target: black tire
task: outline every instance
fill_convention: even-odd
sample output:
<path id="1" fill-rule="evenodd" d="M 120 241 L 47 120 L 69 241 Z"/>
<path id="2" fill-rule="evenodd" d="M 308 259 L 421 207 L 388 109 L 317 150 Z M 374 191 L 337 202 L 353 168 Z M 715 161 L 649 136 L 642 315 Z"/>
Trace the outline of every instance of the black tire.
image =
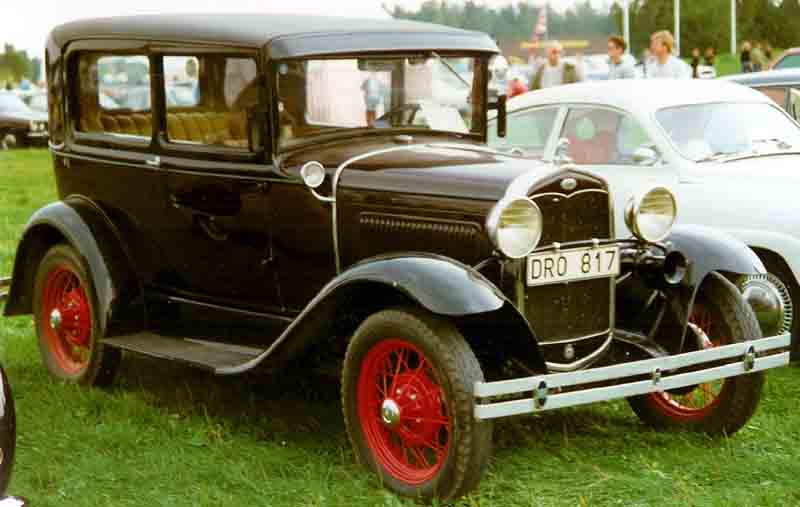
<path id="1" fill-rule="evenodd" d="M 634 411 L 643 422 L 658 430 L 682 430 L 699 431 L 714 435 L 730 435 L 742 428 L 754 413 L 760 400 L 765 377 L 763 371 L 725 379 L 713 402 L 708 402 L 703 394 L 704 406 L 695 411 L 693 407 L 686 407 L 678 398 L 698 394 L 706 384 L 689 389 L 678 390 L 674 393 L 657 393 L 629 398 L 629 403 Z M 752 309 L 745 303 L 736 287 L 726 280 L 712 275 L 702 284 L 692 313 L 696 315 L 699 310 L 705 308 L 713 324 L 709 337 L 717 346 L 761 337 L 760 329 Z"/>
<path id="2" fill-rule="evenodd" d="M 33 291 L 33 309 L 40 353 L 45 367 L 52 376 L 58 379 L 83 385 L 104 386 L 112 383 L 120 362 L 121 354 L 118 349 L 103 346 L 100 342 L 101 337 L 97 317 L 98 313 L 96 292 L 87 268 L 78 254 L 71 246 L 60 244 L 47 251 L 37 270 Z M 54 325 L 52 319 L 55 310 L 59 310 L 59 324 Z"/>
<path id="3" fill-rule="evenodd" d="M 455 327 L 449 322 L 416 309 L 399 308 L 380 311 L 367 318 L 357 329 L 348 346 L 342 376 L 342 402 L 346 428 L 358 460 L 377 474 L 386 487 L 401 495 L 426 499 L 434 498 L 449 499 L 462 496 L 477 486 L 487 466 L 492 446 L 492 423 L 474 419 L 474 383 L 484 379 L 480 366 L 470 347 Z M 376 353 L 384 348 L 390 350 L 393 344 L 401 342 L 415 348 L 430 367 L 419 374 L 443 392 L 444 401 L 437 397 L 434 405 L 444 412 L 443 418 L 449 418 L 449 426 L 437 429 L 434 438 L 441 444 L 442 430 L 447 437 L 446 450 L 442 451 L 443 459 L 437 459 L 434 468 L 439 467 L 432 476 L 414 483 L 405 480 L 403 474 L 390 472 L 392 458 L 382 458 L 380 454 L 389 440 L 400 437 L 412 423 L 389 426 L 381 420 L 382 412 L 378 410 L 371 417 L 361 417 L 362 411 L 371 412 L 370 408 L 363 408 L 370 398 L 364 395 L 371 385 L 370 374 Z M 409 374 L 414 355 L 407 355 L 406 370 L 397 369 L 392 379 Z M 387 390 L 395 389 L 395 385 L 416 393 L 413 382 L 395 384 L 393 379 Z M 386 434 L 376 442 L 374 427 L 382 428 Z M 419 358 L 416 370 L 423 370 Z M 393 356 L 389 354 L 383 357 L 390 362 Z M 394 394 L 383 398 L 385 404 Z M 401 453 L 407 461 L 410 455 Z M 380 400 L 379 387 L 375 389 Z M 413 400 L 415 395 L 406 393 Z M 384 368 L 386 372 L 395 367 Z M 403 395 L 398 395 L 399 404 Z"/>

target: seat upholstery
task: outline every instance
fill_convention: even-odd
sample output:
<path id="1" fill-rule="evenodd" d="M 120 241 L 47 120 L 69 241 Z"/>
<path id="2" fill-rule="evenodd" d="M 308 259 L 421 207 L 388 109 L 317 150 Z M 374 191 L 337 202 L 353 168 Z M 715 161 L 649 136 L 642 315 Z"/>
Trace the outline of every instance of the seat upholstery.
<path id="1" fill-rule="evenodd" d="M 186 141 L 212 145 L 219 144 L 235 145 L 240 144 L 247 139 L 246 122 L 243 114 L 239 113 L 205 112 L 182 112 L 167 114 L 167 131 L 168 139 L 172 141 Z M 152 133 L 152 118 L 149 113 L 119 114 L 102 113 L 97 116 L 81 118 L 80 127 L 83 132 L 102 132 L 150 137 Z"/>

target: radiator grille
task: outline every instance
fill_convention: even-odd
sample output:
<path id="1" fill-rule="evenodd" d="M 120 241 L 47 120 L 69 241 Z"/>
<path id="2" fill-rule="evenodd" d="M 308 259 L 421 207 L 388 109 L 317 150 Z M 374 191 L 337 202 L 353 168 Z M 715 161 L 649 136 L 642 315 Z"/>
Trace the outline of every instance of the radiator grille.
<path id="1" fill-rule="evenodd" d="M 526 315 L 542 343 L 585 337 L 606 332 L 612 324 L 614 279 L 604 278 L 577 282 L 539 286 L 527 288 L 525 307 Z M 538 194 L 532 197 L 543 212 L 543 234 L 540 245 L 545 246 L 552 243 L 611 238 L 612 221 L 608 193 L 604 190 L 577 191 L 569 196 L 557 193 Z"/>

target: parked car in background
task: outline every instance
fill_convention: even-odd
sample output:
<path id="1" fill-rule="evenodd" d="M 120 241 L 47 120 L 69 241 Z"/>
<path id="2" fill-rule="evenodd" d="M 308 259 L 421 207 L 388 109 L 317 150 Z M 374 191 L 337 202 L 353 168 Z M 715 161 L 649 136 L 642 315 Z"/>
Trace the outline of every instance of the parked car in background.
<path id="1" fill-rule="evenodd" d="M 46 113 L 38 112 L 31 109 L 22 99 L 12 92 L 0 91 L 0 143 L 4 146 L 16 146 L 20 147 L 37 146 L 46 146 L 48 137 L 48 118 Z"/>
<path id="2" fill-rule="evenodd" d="M 782 53 L 770 66 L 770 70 L 780 70 L 800 67 L 800 48 L 790 48 Z"/>
<path id="3" fill-rule="evenodd" d="M 392 491 L 415 498 L 458 497 L 477 487 L 490 459 L 493 419 L 624 397 L 648 425 L 730 435 L 745 425 L 759 405 L 765 370 L 788 363 L 789 334 L 762 337 L 757 320 L 730 279 L 764 274 L 763 263 L 744 244 L 701 228 L 673 227 L 677 209 L 672 193 L 658 184 L 630 201 L 627 216 L 632 238 L 616 239 L 615 208 L 604 179 L 570 165 L 539 162 L 486 148 L 488 108 L 498 111 L 497 133 L 503 136 L 506 96 L 487 102 L 489 75 L 500 50 L 486 34 L 415 22 L 272 15 L 167 15 L 79 21 L 55 28 L 47 42 L 48 75 L 64 76 L 51 108 L 54 170 L 60 200 L 36 211 L 18 246 L 6 315 L 33 314 L 43 363 L 53 377 L 86 386 L 111 383 L 123 350 L 188 363 L 223 376 L 288 366 L 309 374 L 317 367 L 340 370 L 343 417 L 356 456 Z M 192 107 L 169 105 L 163 68 L 186 68 L 187 58 L 199 60 L 198 98 Z M 105 109 L 99 100 L 105 72 L 113 72 L 120 100 L 147 75 L 153 96 L 136 109 Z M 436 83 L 448 75 L 471 93 L 441 98 Z M 388 109 L 377 115 L 370 87 L 389 82 Z"/>
<path id="4" fill-rule="evenodd" d="M 746 73 L 726 76 L 721 79 L 750 87 L 763 93 L 784 109 L 796 120 L 800 121 L 800 69 L 785 68 L 787 69 L 752 73 Z"/>
<path id="5" fill-rule="evenodd" d="M 653 80 L 609 83 L 582 83 L 528 93 L 508 101 L 508 139 L 490 138 L 490 145 L 515 150 L 542 160 L 571 159 L 580 169 L 595 172 L 608 180 L 616 202 L 625 202 L 652 185 L 663 185 L 673 190 L 681 207 L 678 223 L 707 225 L 728 232 L 752 247 L 767 267 L 769 280 L 776 286 L 758 297 L 769 297 L 770 320 L 781 320 L 781 329 L 791 329 L 797 353 L 800 330 L 800 312 L 795 307 L 800 298 L 800 208 L 796 190 L 800 177 L 800 126 L 767 96 L 742 86 L 717 80 Z M 617 231 L 624 237 L 625 212 L 622 206 L 616 212 Z M 755 279 L 741 281 L 745 292 L 760 282 Z"/>

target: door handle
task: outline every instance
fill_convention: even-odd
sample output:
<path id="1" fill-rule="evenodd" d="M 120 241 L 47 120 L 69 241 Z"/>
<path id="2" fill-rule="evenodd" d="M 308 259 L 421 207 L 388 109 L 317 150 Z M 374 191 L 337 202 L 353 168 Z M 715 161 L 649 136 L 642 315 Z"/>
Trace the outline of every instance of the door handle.
<path id="1" fill-rule="evenodd" d="M 160 156 L 156 156 L 152 159 L 147 159 L 146 158 L 145 163 L 149 166 L 157 168 L 161 166 L 161 160 Z"/>

